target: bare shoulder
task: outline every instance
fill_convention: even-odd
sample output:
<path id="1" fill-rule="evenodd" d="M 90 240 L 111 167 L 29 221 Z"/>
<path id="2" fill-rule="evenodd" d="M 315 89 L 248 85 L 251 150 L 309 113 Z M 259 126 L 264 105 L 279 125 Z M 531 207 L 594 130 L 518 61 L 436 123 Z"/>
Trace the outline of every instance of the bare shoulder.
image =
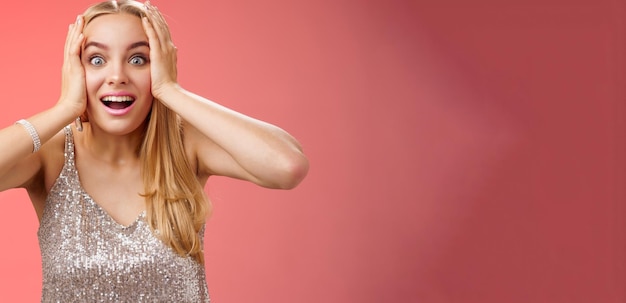
<path id="1" fill-rule="evenodd" d="M 28 183 L 24 186 L 28 192 L 32 203 L 39 218 L 41 218 L 47 196 L 63 167 L 64 161 L 64 149 L 65 135 L 63 130 L 62 130 L 54 136 L 42 146 L 40 150 L 37 154 L 39 156 L 40 168 L 36 174 L 32 177 Z"/>
<path id="2" fill-rule="evenodd" d="M 42 147 L 42 174 L 44 187 L 46 194 L 50 190 L 60 173 L 63 167 L 65 158 L 65 134 L 64 130 L 61 130 L 47 142 Z"/>

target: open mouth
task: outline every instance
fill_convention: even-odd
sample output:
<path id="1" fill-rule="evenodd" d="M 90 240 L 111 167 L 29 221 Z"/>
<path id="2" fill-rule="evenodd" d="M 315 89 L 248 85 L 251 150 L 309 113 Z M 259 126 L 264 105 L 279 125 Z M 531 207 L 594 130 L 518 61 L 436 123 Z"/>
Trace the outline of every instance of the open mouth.
<path id="1" fill-rule="evenodd" d="M 135 99 L 133 97 L 129 96 L 106 96 L 101 99 L 102 103 L 106 106 L 112 109 L 124 109 L 130 106 L 134 103 Z"/>

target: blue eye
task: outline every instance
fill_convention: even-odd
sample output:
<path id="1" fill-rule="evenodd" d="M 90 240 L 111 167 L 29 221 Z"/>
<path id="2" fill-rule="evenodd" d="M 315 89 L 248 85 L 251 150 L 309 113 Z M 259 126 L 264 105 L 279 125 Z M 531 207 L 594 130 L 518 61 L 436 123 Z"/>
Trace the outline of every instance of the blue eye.
<path id="1" fill-rule="evenodd" d="M 103 58 L 99 56 L 94 56 L 89 59 L 90 64 L 94 65 L 95 66 L 99 66 L 104 64 L 105 62 Z"/>
<path id="2" fill-rule="evenodd" d="M 143 65 L 147 63 L 147 59 L 141 56 L 133 56 L 129 61 L 130 64 L 135 65 Z"/>

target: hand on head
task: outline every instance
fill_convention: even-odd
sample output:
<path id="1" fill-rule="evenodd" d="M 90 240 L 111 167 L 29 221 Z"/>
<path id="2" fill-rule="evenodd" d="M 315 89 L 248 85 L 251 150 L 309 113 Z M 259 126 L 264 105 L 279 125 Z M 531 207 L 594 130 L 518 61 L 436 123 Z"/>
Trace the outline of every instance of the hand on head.
<path id="1" fill-rule="evenodd" d="M 169 28 L 167 23 L 157 7 L 146 1 L 144 4 L 146 17 L 142 18 L 143 28 L 148 39 L 150 47 L 150 59 L 152 90 L 153 95 L 157 97 L 170 85 L 177 85 L 177 50 L 172 40 Z M 85 83 L 85 73 L 81 57 L 81 53 L 85 38 L 83 34 L 85 23 L 83 16 L 79 15 L 74 23 L 70 24 L 64 48 L 64 60 L 62 70 L 62 80 L 61 101 L 78 116 L 83 114 L 85 110 L 87 99 Z"/>
<path id="2" fill-rule="evenodd" d="M 84 25 L 83 17 L 79 15 L 74 23 L 70 24 L 64 48 L 64 61 L 62 67 L 62 81 L 61 96 L 58 102 L 67 107 L 67 110 L 72 111 L 75 116 L 81 116 L 85 110 L 87 99 L 86 95 L 85 76 L 85 72 L 81 60 L 81 50 L 84 39 L 82 32 Z"/>
<path id="3" fill-rule="evenodd" d="M 152 5 L 148 2 L 145 3 L 146 11 L 146 17 L 142 18 L 143 26 L 149 41 L 150 47 L 151 74 L 152 84 L 152 93 L 158 99 L 161 94 L 166 90 L 168 86 L 176 85 L 177 81 L 177 70 L 176 66 L 177 58 L 177 50 L 172 41 L 168 25 L 162 15 L 158 10 L 157 7 Z"/>

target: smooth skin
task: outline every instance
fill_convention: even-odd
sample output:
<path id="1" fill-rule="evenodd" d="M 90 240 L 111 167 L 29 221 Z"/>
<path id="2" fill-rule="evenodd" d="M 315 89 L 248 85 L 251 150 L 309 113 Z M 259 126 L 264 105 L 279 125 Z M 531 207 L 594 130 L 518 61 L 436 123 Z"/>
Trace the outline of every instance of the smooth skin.
<path id="1" fill-rule="evenodd" d="M 146 207 L 140 194 L 143 190 L 138 151 L 143 136 L 142 129 L 153 102 L 161 102 L 180 116 L 183 121 L 184 142 L 186 153 L 199 182 L 204 185 L 210 176 L 225 176 L 252 182 L 265 188 L 288 189 L 295 188 L 308 173 L 308 161 L 297 141 L 281 128 L 234 111 L 182 88 L 177 81 L 176 48 L 172 42 L 167 24 L 157 12 L 157 8 L 147 3 L 148 17 L 142 19 L 126 14 L 100 15 L 85 27 L 81 15 L 70 25 L 65 45 L 60 98 L 54 106 L 27 119 L 37 130 L 43 144 L 38 152 L 32 154 L 33 144 L 31 138 L 21 125 L 12 125 L 0 130 L 0 146 L 5 147 L 0 155 L 0 191 L 12 188 L 26 188 L 37 214 L 41 218 L 47 196 L 64 165 L 64 136 L 62 128 L 73 122 L 75 118 L 86 113 L 89 119 L 81 133 L 74 129 L 76 162 L 82 186 L 89 194 L 114 220 L 123 225 L 130 225 Z M 106 110 L 99 98 L 110 93 L 130 95 L 136 98 L 132 108 L 125 115 L 113 115 Z"/>

